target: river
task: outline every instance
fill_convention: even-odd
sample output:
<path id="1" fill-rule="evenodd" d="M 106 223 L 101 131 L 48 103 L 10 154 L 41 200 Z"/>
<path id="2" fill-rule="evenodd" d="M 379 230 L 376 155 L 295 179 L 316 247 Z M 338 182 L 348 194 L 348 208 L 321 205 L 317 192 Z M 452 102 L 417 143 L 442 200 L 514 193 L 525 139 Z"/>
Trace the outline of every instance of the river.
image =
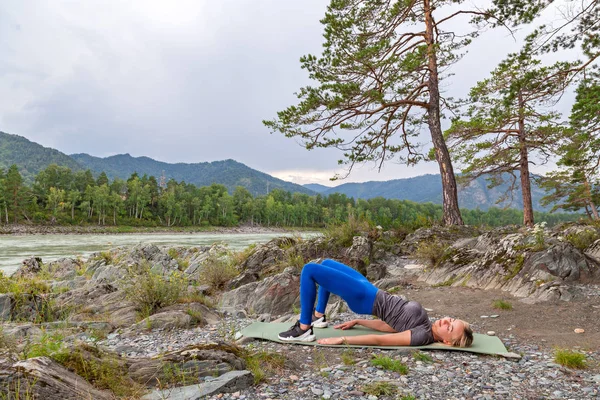
<path id="1" fill-rule="evenodd" d="M 0 271 L 10 276 L 21 264 L 24 259 L 33 256 L 41 257 L 43 262 L 49 262 L 64 257 L 80 257 L 85 259 L 93 252 L 104 251 L 114 247 L 153 243 L 157 245 L 186 246 L 195 246 L 210 245 L 214 243 L 226 243 L 231 250 L 241 250 L 255 243 L 265 243 L 276 237 L 298 235 L 290 233 L 250 233 L 246 234 L 234 233 L 225 234 L 205 233 L 196 233 L 192 234 L 131 234 L 99 235 L 95 234 L 71 235 L 48 235 L 0 236 Z M 312 232 L 304 232 L 300 234 L 303 238 L 313 237 L 319 234 Z"/>

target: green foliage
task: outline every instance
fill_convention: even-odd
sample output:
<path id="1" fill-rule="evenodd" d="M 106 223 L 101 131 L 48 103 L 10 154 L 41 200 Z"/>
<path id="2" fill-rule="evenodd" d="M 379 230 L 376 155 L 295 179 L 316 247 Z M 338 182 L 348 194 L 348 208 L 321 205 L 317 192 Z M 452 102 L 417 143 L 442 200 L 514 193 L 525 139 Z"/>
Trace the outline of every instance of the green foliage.
<path id="1" fill-rule="evenodd" d="M 443 282 L 432 285 L 432 287 L 447 287 L 451 286 L 461 278 L 457 275 L 450 278 Z"/>
<path id="2" fill-rule="evenodd" d="M 372 382 L 365 385 L 361 387 L 362 391 L 368 394 L 376 396 L 390 396 L 395 395 L 398 391 L 398 387 L 390 382 L 382 381 Z"/>
<path id="3" fill-rule="evenodd" d="M 508 274 L 503 278 L 507 281 L 508 281 L 514 278 L 521 270 L 524 264 L 525 260 L 525 255 L 521 253 L 515 256 L 513 263 L 511 266 L 507 267 Z"/>
<path id="4" fill-rule="evenodd" d="M 336 245 L 342 247 L 350 247 L 353 242 L 353 238 L 365 232 L 369 232 L 372 228 L 368 221 L 365 219 L 357 218 L 351 215 L 348 219 L 347 222 L 328 226 L 325 232 L 325 237 Z"/>
<path id="5" fill-rule="evenodd" d="M 137 397 L 144 392 L 144 388 L 130 379 L 128 373 L 125 363 L 119 361 L 117 357 L 102 354 L 96 348 L 82 344 L 80 347 L 68 350 L 63 349 L 52 354 L 51 357 L 57 362 L 85 379 L 99 389 L 107 389 L 113 392 L 118 398 L 128 398 Z"/>
<path id="6" fill-rule="evenodd" d="M 426 362 L 424 363 L 429 363 L 433 362 L 433 358 L 427 354 L 419 351 L 417 351 L 413 353 L 413 358 L 417 361 Z"/>
<path id="7" fill-rule="evenodd" d="M 347 366 L 353 365 L 356 364 L 355 352 L 352 348 L 348 348 L 343 351 L 341 355 L 342 363 Z"/>
<path id="8" fill-rule="evenodd" d="M 64 336 L 61 334 L 56 332 L 51 334 L 44 333 L 41 337 L 39 342 L 31 343 L 27 344 L 23 349 L 22 356 L 23 359 L 27 359 L 37 357 L 43 357 L 41 356 L 52 357 L 56 353 L 63 349 L 63 344 Z"/>
<path id="9" fill-rule="evenodd" d="M 198 281 L 203 283 L 209 285 L 212 290 L 220 290 L 230 280 L 239 275 L 239 272 L 229 256 L 224 254 L 212 254 L 203 263 L 200 269 Z"/>
<path id="10" fill-rule="evenodd" d="M 600 236 L 596 230 L 584 230 L 577 233 L 573 233 L 566 236 L 566 240 L 570 243 L 576 248 L 582 251 L 586 249 L 597 240 L 600 239 Z"/>
<path id="11" fill-rule="evenodd" d="M 500 300 L 494 300 L 492 304 L 493 308 L 503 310 L 512 310 L 513 308 L 512 304 L 506 301 Z"/>
<path id="12" fill-rule="evenodd" d="M 185 296 L 187 289 L 187 280 L 178 273 L 172 273 L 166 276 L 153 272 L 147 265 L 143 270 L 131 276 L 131 284 L 124 288 L 127 298 L 134 303 L 143 316 L 149 316 L 161 308 L 177 303 L 181 297 Z"/>
<path id="13" fill-rule="evenodd" d="M 371 364 L 375 366 L 379 366 L 386 370 L 394 371 L 402 375 L 408 374 L 408 367 L 398 360 L 394 360 L 389 357 L 376 355 L 371 361 Z"/>
<path id="14" fill-rule="evenodd" d="M 246 362 L 246 368 L 251 371 L 254 377 L 254 384 L 258 384 L 265 381 L 270 376 L 276 373 L 280 373 L 284 368 L 286 360 L 285 356 L 279 353 L 278 353 L 263 350 L 254 352 L 250 351 L 246 352 L 243 356 Z"/>
<path id="15" fill-rule="evenodd" d="M 577 352 L 569 350 L 563 349 L 557 349 L 555 352 L 555 362 L 568 368 L 581 369 L 587 368 L 586 357 L 584 354 Z"/>
<path id="16" fill-rule="evenodd" d="M 437 267 L 442 260 L 444 259 L 444 255 L 449 251 L 449 245 L 439 242 L 434 239 L 427 241 L 423 241 L 419 243 L 415 251 L 414 256 L 416 259 L 433 267 Z"/>

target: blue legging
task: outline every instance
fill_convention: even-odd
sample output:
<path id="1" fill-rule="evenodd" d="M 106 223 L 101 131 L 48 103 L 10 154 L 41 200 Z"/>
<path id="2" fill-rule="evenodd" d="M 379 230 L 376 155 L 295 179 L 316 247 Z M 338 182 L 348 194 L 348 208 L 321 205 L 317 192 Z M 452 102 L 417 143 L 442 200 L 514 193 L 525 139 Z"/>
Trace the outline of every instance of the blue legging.
<path id="1" fill-rule="evenodd" d="M 352 311 L 359 314 L 371 314 L 378 288 L 373 285 L 361 274 L 350 267 L 338 262 L 327 259 L 320 264 L 314 263 L 307 263 L 302 270 L 300 280 L 300 295 L 301 311 L 300 322 L 307 325 L 311 325 L 313 309 L 317 294 L 316 285 L 319 284 L 317 312 L 324 313 L 328 302 L 330 293 L 334 293 L 346 301 Z"/>

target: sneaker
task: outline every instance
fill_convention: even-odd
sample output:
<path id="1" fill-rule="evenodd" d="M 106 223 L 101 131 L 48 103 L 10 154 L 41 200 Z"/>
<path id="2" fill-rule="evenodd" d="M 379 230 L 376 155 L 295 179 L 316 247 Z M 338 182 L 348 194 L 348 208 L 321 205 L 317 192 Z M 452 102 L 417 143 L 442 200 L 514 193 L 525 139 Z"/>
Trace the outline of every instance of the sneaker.
<path id="1" fill-rule="evenodd" d="M 298 320 L 295 325 L 291 327 L 288 331 L 280 333 L 278 336 L 279 340 L 290 342 L 308 342 L 315 341 L 316 337 L 313 332 L 312 326 L 306 330 L 303 330 L 300 326 L 300 321 Z"/>
<path id="2" fill-rule="evenodd" d="M 312 318 L 312 320 L 311 325 L 316 328 L 326 328 L 328 325 L 328 323 L 326 319 L 326 315 L 325 314 L 320 317 L 316 317 L 313 313 Z"/>

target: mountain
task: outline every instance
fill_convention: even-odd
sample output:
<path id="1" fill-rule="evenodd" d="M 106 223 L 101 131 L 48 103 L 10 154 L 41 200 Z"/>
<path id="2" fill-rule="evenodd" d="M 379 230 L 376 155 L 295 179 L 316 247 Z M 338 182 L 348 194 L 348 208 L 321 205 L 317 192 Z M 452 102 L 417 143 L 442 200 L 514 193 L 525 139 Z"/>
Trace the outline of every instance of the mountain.
<path id="1" fill-rule="evenodd" d="M 439 175 L 430 174 L 409 178 L 386 181 L 373 181 L 361 183 L 346 183 L 326 190 L 320 193 L 327 195 L 334 193 L 341 193 L 350 197 L 367 199 L 378 197 L 409 200 L 420 203 L 429 202 L 442 204 L 442 190 L 441 179 Z M 484 176 L 472 181 L 467 187 L 459 187 L 459 204 L 461 208 L 486 210 L 495 206 L 522 209 L 523 205 L 520 187 L 519 175 L 517 173 L 517 185 L 519 189 L 515 192 L 512 199 L 509 198 L 499 204 L 495 202 L 501 198 L 510 183 L 506 183 L 491 189 L 487 188 L 488 184 Z M 546 193 L 536 185 L 532 178 L 532 203 L 535 211 L 549 211 L 551 207 L 544 208 L 538 202 Z M 506 175 L 507 182 L 510 176 Z"/>
<path id="2" fill-rule="evenodd" d="M 69 167 L 73 172 L 83 169 L 77 162 L 65 154 L 55 149 L 44 147 L 25 138 L 20 136 L 6 133 L 0 131 L 0 167 L 6 171 L 12 164 L 16 164 L 19 168 L 19 172 L 27 184 L 31 184 L 37 174 L 51 164 Z"/>
<path id="3" fill-rule="evenodd" d="M 302 186 L 281 180 L 256 170 L 236 161 L 232 160 L 198 163 L 178 163 L 174 164 L 157 161 L 148 157 L 133 157 L 127 153 L 104 158 L 94 157 L 87 154 L 72 154 L 72 158 L 85 168 L 89 168 L 97 174 L 104 171 L 110 179 L 117 177 L 125 180 L 130 177 L 132 173 L 137 172 L 140 176 L 144 174 L 152 175 L 159 179 L 164 175 L 167 180 L 173 179 L 177 181 L 184 181 L 199 186 L 206 186 L 216 183 L 222 184 L 232 191 L 238 186 L 246 187 L 253 195 L 263 195 L 276 188 L 291 192 L 299 192 L 314 195 L 313 191 Z"/>
<path id="4" fill-rule="evenodd" d="M 302 186 L 317 193 L 322 193 L 330 189 L 331 187 L 319 184 L 304 184 Z"/>

